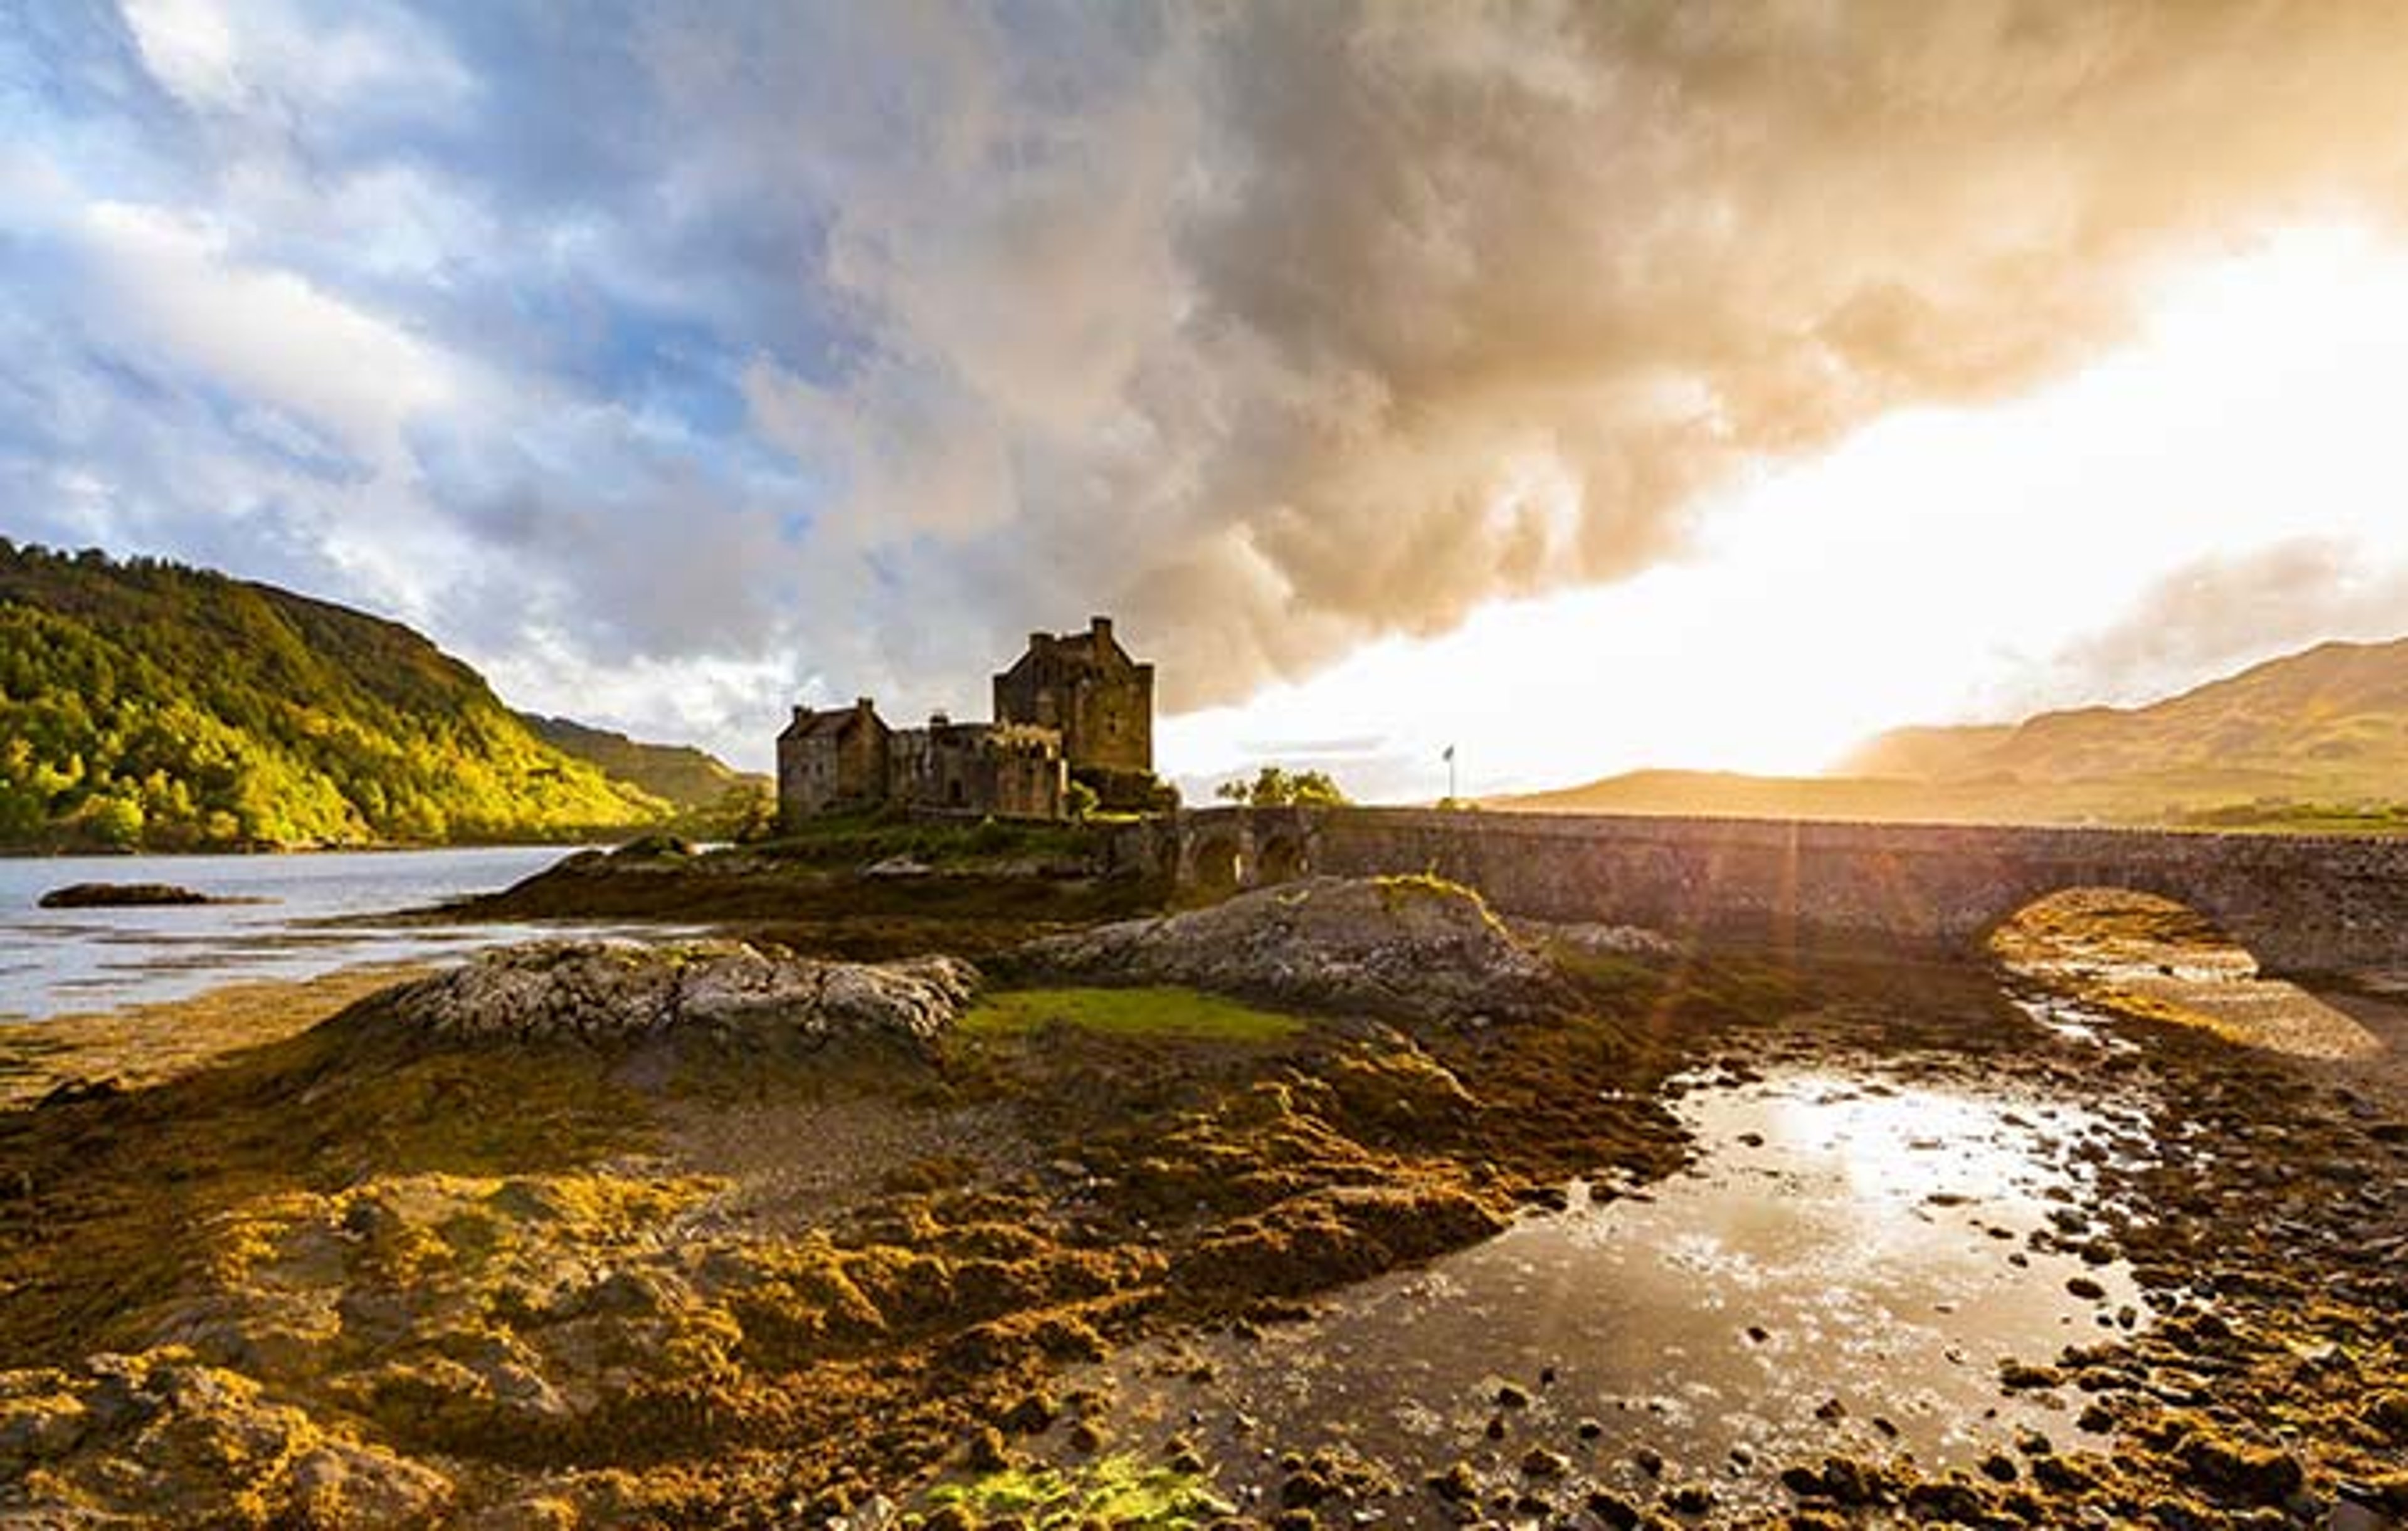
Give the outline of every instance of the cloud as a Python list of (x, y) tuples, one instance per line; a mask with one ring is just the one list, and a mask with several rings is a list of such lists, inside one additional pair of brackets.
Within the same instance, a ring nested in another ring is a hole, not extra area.
[(396, 450), (401, 430), (414, 415), (452, 405), (460, 390), (446, 362), (397, 326), (284, 270), (251, 266), (230, 258), (223, 240), (207, 228), (146, 207), (104, 202), (90, 208), (77, 237), (92, 282), (85, 322), (120, 352), (149, 354), (294, 420), (313, 423), (347, 451), (368, 459)]
[[(2122, 336), (2135, 295), (2162, 264), (2338, 198), (2386, 196), (2408, 159), (2385, 81), (2403, 57), (2402, 25), (2224, 7), (1256, 7), (1162, 19), (1156, 35), (1079, 38), (1078, 56), (1132, 48), (1118, 64), (1054, 90), (982, 12), (920, 12), (861, 47), (889, 50), (868, 79), (918, 81), (926, 122), (853, 166), (824, 277), (855, 302), (867, 353), (808, 382), (757, 370), (750, 394), (763, 434), (842, 472), (833, 517), (864, 545), (1005, 539), (998, 596), (1118, 606), (1159, 648), (1173, 705), (1229, 699), (1386, 633), (1443, 631), (1484, 601), (1618, 577), (1678, 549), (1687, 505), (1751, 462), (1813, 450), (1898, 405), (1979, 399), (2028, 385)], [(688, 79), (696, 101), (743, 94), (740, 72)]]
[[(1444, 632), (1486, 602), (1622, 578), (1680, 551), (1696, 501), (1761, 462), (1816, 451), (1892, 408), (2015, 392), (2112, 346), (2162, 269), (2304, 216), (2392, 219), (2408, 180), (2408, 13), (2388, 7), (2024, 3), (1316, 5), (424, 6), (141, 0), (122, 14), (66, 12), (0, 43), (5, 333), (48, 337), (0, 361), (0, 395), (36, 412), (0, 432), (0, 478), (28, 501), (7, 530), (78, 524), (150, 550), (247, 561), (230, 525), (275, 526), (251, 565), (295, 569), (291, 538), (318, 538), (331, 595), (387, 607), (548, 691), (526, 701), (570, 711), (593, 673), (695, 671), (963, 708), (1024, 632), (1115, 609), (1178, 708), (1233, 699), (1390, 635)], [(766, 687), (745, 737), (794, 699)]]
[(2349, 540), (2318, 537), (2288, 540), (2236, 555), (2205, 557), (2168, 575), (2113, 625), (2069, 647), (2051, 666), (2058, 678), (2071, 680), (2079, 695), (2135, 702), (2153, 700), (2329, 637), (2376, 642), (2408, 637), (2408, 565), (2375, 560)]

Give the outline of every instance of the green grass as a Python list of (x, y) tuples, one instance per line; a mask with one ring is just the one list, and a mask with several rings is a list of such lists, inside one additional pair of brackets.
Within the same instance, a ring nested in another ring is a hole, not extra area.
[(1308, 1023), (1302, 1019), (1185, 988), (1166, 986), (1133, 988), (1057, 988), (996, 992), (985, 996), (960, 1021), (961, 1030), (973, 1035), (1018, 1035), (1058, 1023), (1105, 1035), (1263, 1043), (1281, 1040), (1297, 1034)]
[(930, 1493), (932, 1505), (958, 1505), (983, 1521), (1011, 1516), (1037, 1531), (1067, 1531), (1094, 1523), (1143, 1531), (1186, 1531), (1236, 1513), (1233, 1506), (1214, 1495), (1194, 1477), (1160, 1467), (1149, 1468), (1132, 1455), (1113, 1455), (1076, 1469), (1015, 1468), (995, 1473), (968, 1485), (946, 1485)]

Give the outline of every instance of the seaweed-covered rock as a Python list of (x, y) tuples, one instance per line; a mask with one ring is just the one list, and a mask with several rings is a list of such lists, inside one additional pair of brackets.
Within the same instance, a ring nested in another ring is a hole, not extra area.
[(979, 975), (967, 962), (940, 956), (891, 964), (826, 963), (725, 939), (651, 945), (624, 941), (541, 942), (490, 951), (455, 970), (397, 988), (382, 999), (394, 1022), (440, 1038), (630, 1041), (684, 1032), (775, 1037), (811, 1043), (884, 1040), (924, 1049), (948, 1030), (975, 990)]
[(234, 1526), (425, 1525), (440, 1521), (453, 1500), (453, 1485), (437, 1472), (268, 1397), (248, 1378), (194, 1362), (188, 1352), (165, 1348), (134, 1355), (97, 1355), (77, 1371), (0, 1372), (0, 1477), (26, 1484), (8, 1524), (56, 1525), (208, 1524)]
[(1315, 879), (1241, 894), (1216, 906), (1160, 918), (1120, 923), (1031, 943), (1010, 958), (1015, 971), (1054, 980), (1116, 984), (1178, 984), (1288, 1005), (1416, 1021), (1523, 1020), (1565, 1009), (1570, 996), (1551, 965), (1514, 939), (1474, 892), (1432, 877)]
[(1503, 1230), (1504, 1221), (1465, 1190), (1448, 1184), (1428, 1184), (1337, 1187), (1290, 1198), (1265, 1212), (1234, 1222), (1201, 1241), (1172, 1271), (1173, 1284), (1189, 1290), (1284, 1297), (1318, 1291), (1466, 1246)]

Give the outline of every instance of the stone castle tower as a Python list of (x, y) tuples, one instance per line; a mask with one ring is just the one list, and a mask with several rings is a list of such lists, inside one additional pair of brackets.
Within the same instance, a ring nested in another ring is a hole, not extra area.
[(1151, 773), (1154, 669), (1152, 665), (1136, 662), (1115, 638), (1111, 619), (1097, 615), (1084, 633), (1058, 636), (1032, 632), (1025, 653), (1009, 669), (994, 677), (994, 713), (997, 721), (1051, 728), (1061, 734), (1064, 756), (1071, 769)]

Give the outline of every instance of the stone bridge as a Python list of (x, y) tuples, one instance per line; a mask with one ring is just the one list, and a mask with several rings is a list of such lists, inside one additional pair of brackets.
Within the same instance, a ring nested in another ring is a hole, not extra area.
[(2071, 888), (2117, 888), (2166, 896), (2210, 918), (2273, 971), (2323, 972), (2408, 963), (2408, 840), (2057, 828), (1880, 824), (1370, 808), (1226, 808), (1184, 812), (1125, 830), (1114, 856), (1195, 888), (1257, 886), (1302, 876), (1431, 872), (1475, 887), (1505, 911), (1553, 920), (1635, 923), (1675, 933), (1710, 933), (1789, 943), (1821, 933), (1887, 937), (1919, 945), (1972, 945), (2035, 900)]

